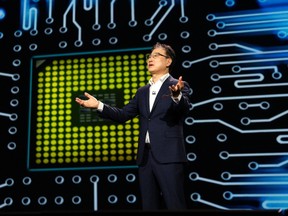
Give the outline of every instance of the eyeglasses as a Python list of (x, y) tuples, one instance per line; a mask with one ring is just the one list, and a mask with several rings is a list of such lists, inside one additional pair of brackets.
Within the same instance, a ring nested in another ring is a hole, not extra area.
[(170, 57), (163, 54), (157, 52), (152, 54), (147, 54), (146, 57), (147, 61), (148, 60), (152, 57), (154, 59), (155, 59), (160, 56), (162, 56), (166, 58), (168, 58)]

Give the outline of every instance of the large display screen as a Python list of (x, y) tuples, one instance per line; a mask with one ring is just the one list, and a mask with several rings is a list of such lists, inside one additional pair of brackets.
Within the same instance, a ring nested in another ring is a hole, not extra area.
[(89, 167), (93, 169), (135, 167), (135, 162), (138, 144), (139, 126), (138, 117), (122, 125), (99, 117), (96, 110), (82, 107), (75, 103), (76, 96), (85, 99), (83, 93), (86, 91), (92, 94), (99, 100), (112, 106), (122, 107), (129, 102), (139, 87), (146, 85), (150, 76), (146, 66), (146, 59), (147, 49), (142, 49), (100, 51), (93, 53), (72, 53), (68, 55), (46, 56), (33, 56), (31, 64), (30, 107), (28, 136), (29, 152), (29, 169), (40, 169), (44, 170), (71, 168), (85, 169)]

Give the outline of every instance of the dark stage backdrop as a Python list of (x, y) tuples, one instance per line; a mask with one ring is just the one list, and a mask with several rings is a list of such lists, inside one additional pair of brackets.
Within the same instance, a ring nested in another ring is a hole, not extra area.
[(288, 206), (288, 190), (287, 157), (288, 131), (287, 124), (288, 70), (287, 66), (288, 56), (288, 2), (281, 0), (78, 0), (0, 0), (0, 85), (1, 89), (0, 110), (0, 169), (0, 213), (73, 212), (136, 211), (142, 209), (138, 185), (137, 168), (135, 164), (139, 123), (137, 118), (123, 124), (119, 124), (98, 118), (93, 111), (79, 107), (74, 100), (76, 96), (82, 97), (85, 90), (109, 104), (121, 107), (129, 101), (139, 87), (145, 85), (149, 78), (145, 56), (156, 42), (166, 43), (173, 46), (177, 54), (176, 67), (172, 74), (177, 79), (181, 74), (191, 87), (191, 106), (189, 115), (185, 121), (185, 139), (189, 163), (186, 170), (185, 184), (188, 207), (190, 211), (285, 210)]

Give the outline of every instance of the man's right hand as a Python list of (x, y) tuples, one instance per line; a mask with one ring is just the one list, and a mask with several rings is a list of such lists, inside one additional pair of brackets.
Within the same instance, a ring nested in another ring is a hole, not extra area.
[(76, 102), (83, 107), (88, 108), (92, 108), (97, 109), (99, 104), (99, 102), (96, 98), (89, 94), (90, 93), (85, 92), (84, 95), (88, 98), (87, 100), (83, 100), (77, 97), (75, 99)]

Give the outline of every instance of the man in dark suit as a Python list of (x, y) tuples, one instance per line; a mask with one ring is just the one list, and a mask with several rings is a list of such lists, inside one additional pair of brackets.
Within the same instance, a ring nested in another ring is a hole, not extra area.
[(186, 209), (185, 193), (184, 188), (184, 167), (187, 162), (184, 140), (183, 129), (183, 122), (186, 115), (189, 111), (190, 102), (189, 97), (190, 88), (188, 83), (182, 80), (182, 76), (177, 80), (170, 75), (171, 70), (175, 60), (175, 53), (171, 46), (166, 44), (156, 43), (152, 48), (151, 52), (147, 57), (147, 65), (148, 69), (151, 74), (151, 78), (146, 86), (140, 87), (131, 101), (122, 108), (112, 107), (101, 102), (91, 95), (85, 92), (84, 95), (89, 99), (85, 100), (78, 98), (75, 99), (77, 103), (84, 107), (97, 109), (101, 117), (110, 119), (116, 122), (123, 123), (139, 115), (140, 123), (140, 131), (138, 144), (137, 161), (139, 168), (139, 179), (143, 210), (156, 210), (161, 208), (161, 201), (163, 197), (166, 208), (170, 210), (182, 209)]

